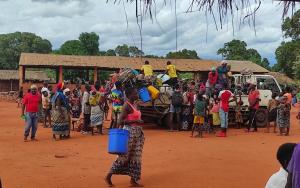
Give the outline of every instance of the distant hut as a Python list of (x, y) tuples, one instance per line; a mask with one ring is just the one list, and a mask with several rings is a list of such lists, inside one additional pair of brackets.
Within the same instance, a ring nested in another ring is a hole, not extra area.
[[(19, 88), (19, 71), (17, 70), (0, 70), (0, 92), (2, 92), (17, 91)], [(27, 72), (26, 70), (26, 75), (25, 80), (31, 82), (40, 82), (49, 81), (50, 79), (45, 72), (41, 71), (34, 71), (28, 70)]]

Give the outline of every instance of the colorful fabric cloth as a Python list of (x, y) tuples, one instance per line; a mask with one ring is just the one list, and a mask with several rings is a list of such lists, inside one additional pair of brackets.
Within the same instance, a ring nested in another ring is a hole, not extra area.
[(103, 124), (104, 116), (104, 112), (100, 107), (100, 101), (101, 97), (100, 92), (96, 92), (91, 94), (89, 100), (91, 107), (91, 114), (90, 118), (91, 120), (91, 125), (92, 127), (96, 127)]
[(171, 78), (177, 78), (177, 73), (175, 65), (174, 65), (170, 64), (172, 65), (167, 65), (167, 68), (168, 74), (170, 77)]
[(55, 135), (63, 135), (68, 136), (70, 132), (69, 126), (70, 127), (69, 122), (70, 124), (69, 118), (69, 114), (67, 108), (66, 100), (63, 95), (62, 92), (58, 91), (53, 98), (51, 102), (52, 102), (51, 118), (52, 122), (52, 133)]
[(81, 105), (80, 98), (76, 96), (73, 95), (70, 100), (72, 114), (72, 118), (78, 118), (80, 117), (81, 109)]
[(269, 112), (276, 108), (277, 108), (278, 103), (277, 100), (273, 99), (270, 99), (268, 104), (268, 108)]
[(143, 65), (141, 68), (141, 69), (144, 73), (145, 76), (152, 76), (153, 74), (153, 69), (151, 65)]
[(61, 90), (58, 90), (55, 95), (52, 99), (52, 108), (51, 112), (52, 128), (52, 133), (55, 135), (63, 135), (68, 136), (70, 133), (70, 122), (68, 110), (69, 107), (67, 103), (66, 99)]
[(122, 91), (115, 89), (116, 90), (112, 90), (111, 94), (112, 102), (113, 112), (118, 113), (120, 113), (122, 110), (124, 97)]
[(220, 125), (221, 123), (220, 119), (219, 112), (214, 112), (212, 113), (213, 119), (213, 125), (216, 126)]
[(222, 90), (219, 94), (220, 103), (220, 107), (224, 112), (228, 112), (229, 110), (229, 99), (234, 96), (232, 92), (228, 90)]
[(277, 125), (281, 128), (285, 128), (290, 127), (290, 112), (291, 108), (290, 104), (280, 104), (279, 106), (278, 104), (277, 111)]
[(128, 153), (125, 155), (119, 155), (117, 159), (113, 164), (110, 170), (110, 173), (114, 174), (127, 175), (137, 182), (138, 181), (140, 180), (141, 176), (142, 155), (143, 147), (145, 139), (144, 134), (141, 127), (139, 126), (124, 126), (124, 130), (125, 129), (129, 130), (130, 134), (128, 144)]
[(194, 110), (194, 115), (197, 116), (203, 116), (203, 118), (206, 114), (207, 105), (205, 101), (201, 101), (197, 99), (196, 100)]
[(21, 102), (25, 105), (26, 111), (26, 112), (30, 112), (34, 113), (39, 111), (39, 105), (41, 98), (39, 94), (32, 95), (34, 94), (30, 93), (27, 93), (24, 97), (23, 102)]
[(214, 86), (217, 82), (218, 78), (218, 73), (216, 72), (212, 73), (214, 72), (209, 72), (208, 77), (208, 79), (210, 86)]
[(196, 124), (200, 124), (200, 125), (204, 124), (204, 120), (205, 120), (204, 116), (199, 115), (195, 115), (194, 118), (194, 119), (193, 123)]
[(294, 150), (292, 157), (289, 163), (288, 168), (287, 167), (288, 172), (293, 174), (292, 181), (292, 187), (295, 188), (300, 188), (300, 144), (297, 144), (297, 145)]

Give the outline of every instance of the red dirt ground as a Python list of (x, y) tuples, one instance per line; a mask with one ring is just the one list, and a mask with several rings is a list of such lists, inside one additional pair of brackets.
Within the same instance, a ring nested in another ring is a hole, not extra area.
[[(202, 139), (190, 138), (190, 132), (181, 132), (171, 133), (153, 126), (149, 126), (145, 129), (146, 141), (143, 156), (142, 182), (146, 187), (153, 188), (164, 187), (183, 188), (201, 187), (208, 188), (260, 188), (264, 186), (270, 175), (278, 170), (279, 165), (275, 158), (275, 154), (279, 145), (286, 142), (299, 142), (300, 134), (298, 123), (295, 118), (295, 111), (294, 109), (291, 136), (287, 137), (280, 137), (270, 133), (263, 133), (264, 129), (260, 129), (258, 133), (246, 134), (243, 130), (229, 129), (229, 138), (218, 138), (211, 135)], [(82, 135), (76, 132), (72, 132), (72, 138), (68, 140), (56, 141), (51, 140), (51, 129), (39, 127), (37, 134), (38, 142), (23, 142), (23, 131), (24, 123), (20, 116), (20, 109), (16, 109), (16, 104), (12, 103), (0, 102), (0, 175), (4, 188), (88, 188), (106, 187), (103, 178), (110, 167), (115, 157), (107, 153), (107, 135), (103, 136)], [(125, 176), (114, 176), (113, 181), (116, 186), (121, 188), (129, 186), (129, 178)], [(65, 156), (64, 158), (55, 158), (55, 154)]]

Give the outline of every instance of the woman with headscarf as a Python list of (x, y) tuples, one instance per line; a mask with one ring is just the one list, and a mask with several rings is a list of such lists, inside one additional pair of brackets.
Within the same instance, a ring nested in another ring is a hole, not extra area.
[(58, 85), (57, 83), (57, 90), (51, 101), (52, 105), (51, 115), (52, 123), (52, 128), (53, 138), (56, 139), (56, 135), (59, 135), (60, 140), (64, 137), (70, 138), (70, 134), (69, 125), (70, 121), (69, 110), (70, 108), (66, 98), (64, 94), (63, 93), (63, 88), (64, 84), (63, 83), (59, 83)]
[(89, 103), (91, 107), (91, 112), (90, 121), (91, 119), (92, 136), (94, 133), (94, 127), (96, 127), (98, 131), (99, 134), (102, 134), (102, 128), (104, 117), (104, 110), (105, 109), (101, 108), (101, 102), (102, 97), (99, 91), (100, 87), (100, 83), (98, 82), (96, 82), (94, 88), (91, 92), (91, 94), (89, 98)]
[(123, 129), (129, 130), (130, 134), (128, 144), (128, 153), (125, 155), (120, 155), (117, 159), (113, 164), (110, 170), (105, 179), (106, 183), (111, 187), (113, 186), (111, 179), (112, 175), (127, 175), (131, 177), (131, 187), (143, 187), (138, 182), (141, 177), (141, 160), (144, 142), (145, 138), (141, 125), (143, 122), (141, 119), (141, 112), (136, 108), (135, 102), (138, 98), (138, 94), (137, 89), (133, 88), (127, 88), (125, 92), (128, 99), (125, 103), (123, 107), (122, 112), (120, 116), (119, 126), (124, 125)]

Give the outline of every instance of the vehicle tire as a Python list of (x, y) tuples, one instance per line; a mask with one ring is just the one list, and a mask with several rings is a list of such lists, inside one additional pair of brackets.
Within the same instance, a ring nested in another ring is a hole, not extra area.
[(257, 110), (256, 115), (256, 123), (258, 127), (266, 127), (268, 119), (268, 113), (267, 109), (261, 108)]

